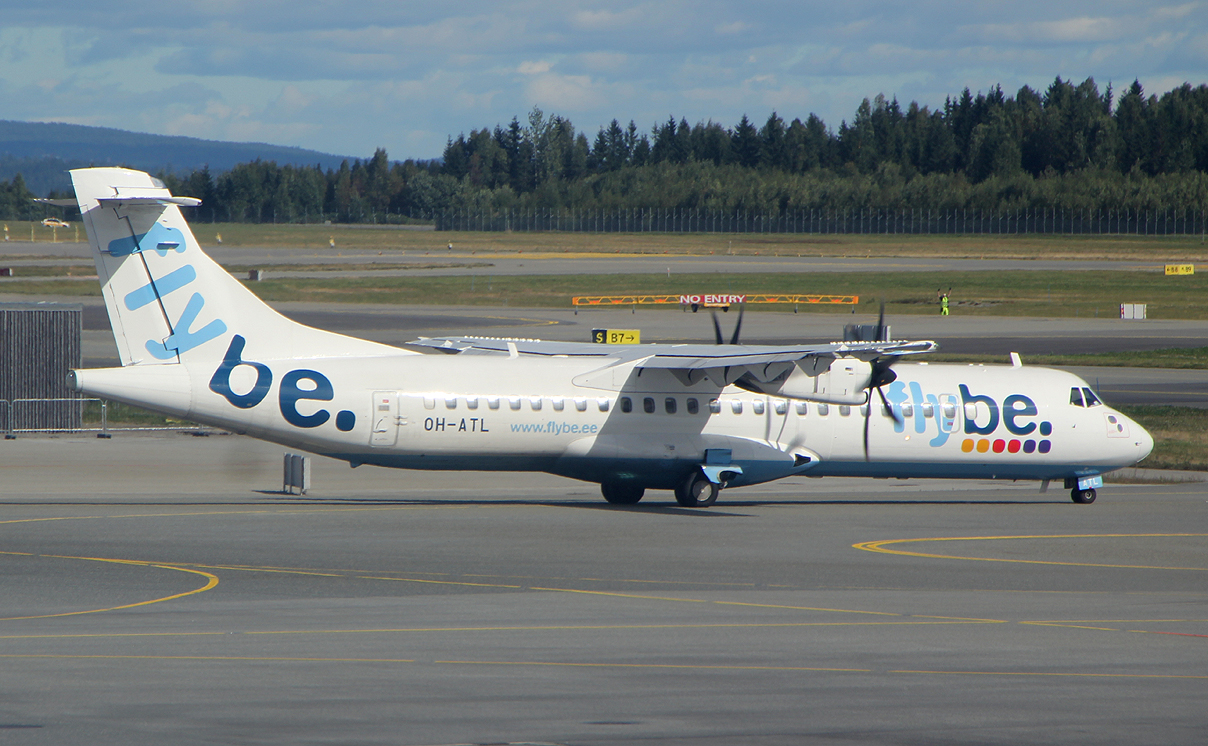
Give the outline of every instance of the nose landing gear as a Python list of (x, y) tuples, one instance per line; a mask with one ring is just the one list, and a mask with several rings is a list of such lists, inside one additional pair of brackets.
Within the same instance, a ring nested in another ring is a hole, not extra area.
[(675, 496), (678, 503), (684, 507), (709, 507), (716, 502), (720, 489), (720, 485), (711, 481), (702, 473), (698, 471), (693, 473), (675, 489)]
[(1094, 502), (1097, 496), (1096, 490), (1092, 488), (1088, 489), (1081, 489), (1076, 487), (1071, 490), (1071, 498), (1074, 503), (1083, 504), (1089, 504)]

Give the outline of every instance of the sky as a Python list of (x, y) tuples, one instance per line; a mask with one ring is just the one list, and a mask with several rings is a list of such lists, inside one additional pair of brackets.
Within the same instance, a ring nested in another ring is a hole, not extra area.
[(380, 146), (394, 159), (439, 157), (449, 137), (527, 117), (533, 106), (568, 119), (590, 138), (613, 118), (647, 131), (670, 116), (733, 126), (744, 113), (760, 126), (773, 110), (788, 121), (815, 113), (833, 129), (852, 117), (861, 100), (879, 94), (936, 108), (966, 87), (977, 93), (1000, 83), (1009, 96), (1025, 84), (1042, 91), (1058, 76), (1080, 82), (1088, 77), (1121, 91), (1137, 78), (1149, 94), (1208, 82), (1208, 2), (1187, 2), (919, 0), (911, 3), (794, 0), (789, 2), (508, 0), (420, 3), (383, 0), (149, 2), (0, 2), (0, 119), (77, 123), (152, 133), (292, 145), (340, 155), (368, 157)]

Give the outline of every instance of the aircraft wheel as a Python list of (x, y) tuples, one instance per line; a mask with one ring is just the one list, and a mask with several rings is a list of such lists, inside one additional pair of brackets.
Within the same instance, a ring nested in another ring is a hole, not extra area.
[(719, 493), (720, 486), (708, 480), (703, 474), (693, 473), (675, 491), (676, 500), (682, 507), (709, 507), (715, 503)]
[(601, 486), (601, 491), (605, 500), (611, 504), (617, 504), (630, 505), (638, 503), (644, 495), (644, 488), (640, 486), (627, 485), (603, 483)]
[(1096, 500), (1097, 494), (1095, 489), (1080, 489), (1076, 488), (1071, 491), (1071, 498), (1073, 502), (1080, 504), (1088, 504), (1092, 503)]

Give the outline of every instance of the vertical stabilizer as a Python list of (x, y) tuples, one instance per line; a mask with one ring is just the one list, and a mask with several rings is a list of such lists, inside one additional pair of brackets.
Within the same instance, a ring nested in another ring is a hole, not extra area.
[(309, 328), (285, 318), (269, 307), (203, 252), (181, 214), (179, 207), (199, 204), (197, 199), (172, 196), (162, 183), (143, 172), (119, 168), (91, 168), (71, 171), (76, 196), (90, 241), (122, 365), (146, 365), (198, 361), (221, 361), (235, 334), (241, 335), (261, 359), (360, 355), (407, 354), (400, 349)]

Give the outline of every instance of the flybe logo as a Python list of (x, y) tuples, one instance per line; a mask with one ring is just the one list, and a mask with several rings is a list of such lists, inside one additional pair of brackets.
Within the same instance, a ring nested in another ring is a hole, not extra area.
[[(155, 359), (166, 360), (219, 337), (228, 330), (221, 318), (197, 327), (197, 320), (206, 303), (201, 293), (193, 292), (180, 315), (172, 324), (172, 333), (164, 340), (146, 340), (145, 347)], [(153, 251), (163, 258), (171, 252), (184, 253), (187, 246), (182, 231), (156, 223), (146, 234), (112, 240), (107, 247), (107, 253), (116, 257)], [(186, 288), (197, 279), (196, 269), (190, 264), (186, 264), (126, 294), (123, 301), (128, 310), (134, 311), (161, 300), (170, 294)]]
[[(241, 358), (247, 341), (239, 334), (234, 335), (222, 362), (215, 371), (209, 385), (210, 390), (226, 398), (229, 403), (240, 409), (256, 408), (267, 396), (273, 383), (273, 372), (266, 364)], [(328, 409), (318, 409), (311, 414), (302, 414), (298, 409), (299, 401), (331, 401), (334, 397), (334, 389), (329, 379), (320, 372), (308, 369), (294, 369), (283, 375), (279, 384), (277, 401), (281, 414), (286, 421), (299, 428), (313, 428), (321, 426), (332, 418)], [(241, 366), (249, 368), (256, 378), (247, 393), (236, 393), (231, 384), (232, 373)], [(335, 426), (342, 432), (352, 431), (356, 423), (356, 413), (342, 409), (335, 416)]]
[[(1040, 413), (1033, 399), (1021, 394), (1008, 395), (1000, 405), (993, 397), (972, 393), (966, 384), (958, 384), (959, 394), (925, 394), (918, 382), (905, 382), (898, 380), (887, 386), (886, 398), (896, 413), (895, 432), (904, 432), (912, 419), (915, 433), (924, 435), (930, 428), (935, 433), (928, 445), (941, 448), (959, 429), (969, 436), (961, 441), (961, 450), (966, 453), (1048, 453), (1051, 449), (1052, 424), (1047, 421), (1035, 422)], [(989, 437), (999, 433), (1000, 429), (1007, 431), (997, 438)], [(963, 429), (956, 423), (963, 417)]]

